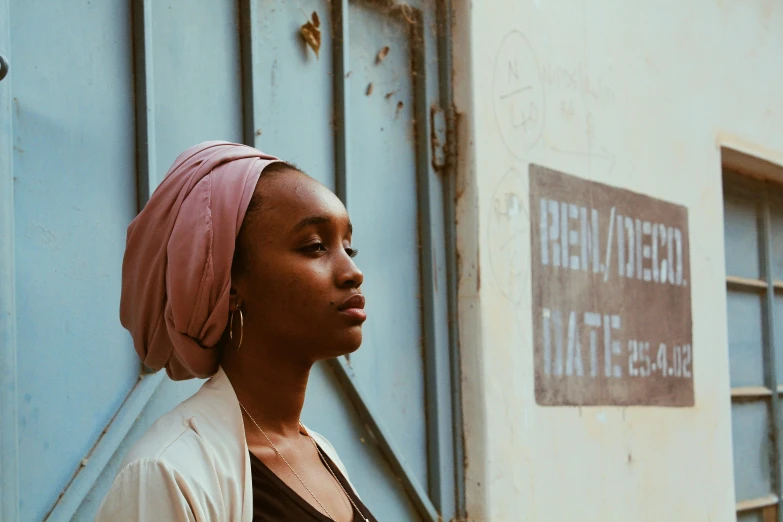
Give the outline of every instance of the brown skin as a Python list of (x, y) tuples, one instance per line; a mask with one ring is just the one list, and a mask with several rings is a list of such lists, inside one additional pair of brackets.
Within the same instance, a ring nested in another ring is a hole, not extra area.
[[(240, 333), (238, 314), (234, 314), (233, 341), (226, 340), (221, 362), (239, 400), (308, 487), (337, 521), (353, 521), (353, 508), (338, 484), (323, 465), (310, 439), (300, 431), (299, 424), (310, 370), (315, 362), (353, 352), (361, 345), (363, 320), (337, 310), (348, 297), (359, 292), (364, 277), (351, 257), (351, 226), (345, 207), (331, 191), (310, 177), (295, 170), (284, 170), (260, 177), (254, 198), (261, 197), (260, 210), (249, 211), (237, 241), (238, 256), (233, 265), (230, 310), (241, 309), (244, 317), (242, 348), (236, 351)], [(243, 413), (248, 448), (292, 489), (322, 513), (322, 509), (271, 447), (250, 418)]]

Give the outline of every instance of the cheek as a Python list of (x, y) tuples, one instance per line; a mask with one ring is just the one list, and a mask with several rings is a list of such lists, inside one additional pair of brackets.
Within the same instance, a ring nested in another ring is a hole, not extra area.
[(254, 292), (260, 306), (272, 315), (277, 315), (274, 311), (285, 312), (299, 312), (289, 317), (294, 318), (303, 314), (313, 313), (322, 310), (330, 305), (332, 299), (331, 290), (331, 280), (328, 272), (313, 261), (304, 262), (297, 261), (264, 266), (257, 277)]
[(310, 311), (318, 308), (321, 303), (321, 299), (319, 299), (319, 287), (313, 279), (308, 277), (302, 277), (301, 274), (296, 273), (289, 274), (285, 281), (281, 281), (285, 286), (284, 294), (285, 296), (283, 300), (288, 308), (293, 308), (300, 311)]

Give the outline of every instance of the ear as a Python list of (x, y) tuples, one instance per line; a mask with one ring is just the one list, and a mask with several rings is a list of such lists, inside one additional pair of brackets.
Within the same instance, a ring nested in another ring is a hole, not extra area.
[(241, 305), (241, 300), (236, 289), (232, 286), (230, 290), (229, 303), (229, 311), (233, 312), (237, 310)]

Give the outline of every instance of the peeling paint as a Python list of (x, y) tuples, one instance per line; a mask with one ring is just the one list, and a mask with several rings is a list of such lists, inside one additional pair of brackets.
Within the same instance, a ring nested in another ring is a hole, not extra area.
[(390, 52), (390, 48), (389, 46), (385, 46), (377, 53), (375, 61), (376, 64), (381, 64)]
[(311, 14), (311, 19), (301, 26), (300, 30), (300, 34), (309, 48), (310, 46), (318, 59), (321, 45), (320, 19), (315, 11)]

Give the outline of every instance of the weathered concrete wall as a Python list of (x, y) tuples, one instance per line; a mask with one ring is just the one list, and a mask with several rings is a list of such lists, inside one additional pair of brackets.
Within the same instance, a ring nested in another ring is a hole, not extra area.
[[(720, 146), (730, 146), (783, 165), (783, 5), (773, 0), (691, 0), (684, 2), (501, 0), (474, 2), (463, 0), (456, 5), (455, 78), (460, 134), (459, 250), (461, 266), (460, 303), (469, 515), (471, 520), (512, 521), (735, 521), (724, 266)], [(695, 406), (686, 408), (624, 407), (540, 407), (535, 402), (531, 313), (529, 208), (521, 207), (519, 225), (499, 237), (493, 201), (497, 190), (514, 191), (522, 202), (528, 202), (528, 169), (530, 162), (688, 207), (689, 222)], [(502, 94), (496, 89), (497, 63), (513, 55), (530, 88), (522, 130), (504, 124), (496, 115)]]

